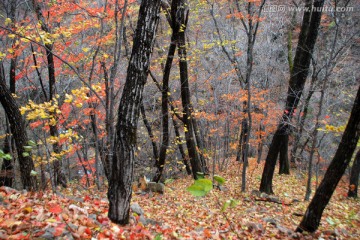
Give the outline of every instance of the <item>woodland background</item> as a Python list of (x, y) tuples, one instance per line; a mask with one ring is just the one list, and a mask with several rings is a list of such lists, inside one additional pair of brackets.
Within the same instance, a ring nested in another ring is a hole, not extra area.
[[(307, 201), (317, 187), (336, 152), (351, 112), (359, 84), (359, 3), (355, 1), (325, 1), (325, 7), (338, 7), (338, 11), (323, 11), (315, 47), (311, 57), (309, 73), (298, 105), (291, 114), (289, 124), (289, 144), (287, 153), (290, 175), (275, 175), (274, 194), (284, 194), (277, 186), (284, 184), (286, 188), (302, 189), (300, 194), (292, 189), (279, 200), (257, 195), (262, 168), (271, 142), (278, 125), (283, 119), (284, 105), (288, 96), (288, 87), (301, 29), (304, 11), (302, 1), (229, 1), (193, 0), (187, 2), (176, 12), (171, 12), (172, 2), (163, 1), (146, 84), (144, 88), (136, 133), (137, 139), (134, 167), (134, 181), (145, 176), (152, 181), (166, 183), (169, 201), (184, 189), (191, 185), (192, 154), (199, 158), (205, 174), (214, 180), (214, 175), (223, 176), (227, 183), (221, 188), (234, 199), (268, 202), (282, 206), (277, 213), (286, 216), (287, 207), (294, 203), (294, 199), (301, 200), (302, 211), (307, 202), (303, 202), (307, 183)], [(98, 204), (103, 209), (107, 202), (104, 195), (111, 169), (118, 108), (125, 83), (137, 24), (140, 1), (107, 0), (43, 1), (3, 0), (0, 4), (0, 58), (1, 92), (9, 91), (21, 114), (17, 121), (25, 118), (24, 127), (27, 141), (20, 150), (13, 139), (14, 131), (10, 126), (4, 108), (0, 108), (0, 138), (2, 170), (0, 176), (1, 184), (17, 189), (21, 188), (44, 190), (50, 202), (57, 196), (70, 195), (69, 187), (76, 198), (87, 193), (80, 207), (92, 202), (99, 193)], [(174, 31), (177, 27), (179, 33), (184, 33), (186, 55), (172, 53), (173, 61), (169, 68), (168, 53), (174, 44)], [(216, 224), (207, 230), (203, 227), (198, 238), (219, 235), (239, 237), (239, 231), (230, 227), (221, 234), (213, 229), (221, 229)], [(32, 197), (4, 188), (4, 195), (19, 194), (16, 199), (23, 209), (32, 206), (24, 214), (35, 212), (35, 203), (21, 205)], [(189, 109), (185, 108), (182, 93), (187, 86), (182, 80), (179, 66), (185, 59), (187, 64)], [(270, 237), (268, 230), (258, 227), (258, 219), (243, 224), (251, 234)], [(354, 213), (348, 213), (350, 221), (338, 236), (356, 237), (358, 233), (347, 229), (359, 224)], [(177, 231), (175, 226), (169, 226), (169, 234), (163, 228), (144, 233), (144, 229), (137, 229), (141, 237), (154, 237), (154, 231), (165, 237)], [(96, 224), (87, 226), (86, 227), (78, 236), (107, 235)], [(209, 203), (221, 217), (224, 199), (212, 196)], [(345, 201), (344, 208), (359, 208), (359, 200), (346, 200), (336, 195), (337, 200)], [(194, 153), (189, 146), (187, 140), (189, 132), (195, 140)], [(53, 214), (62, 214), (53, 202), (48, 210)], [(163, 89), (166, 69), (170, 71), (168, 77), (168, 88)], [(168, 122), (168, 140), (164, 138), (164, 122)], [(106, 225), (113, 237), (120, 232)], [(206, 204), (204, 199), (191, 200), (195, 204)], [(330, 218), (329, 225), (336, 227), (338, 223)], [(349, 179), (345, 178), (343, 184), (347, 191)], [(190, 196), (185, 196), (178, 205), (184, 204)], [(63, 231), (59, 236), (66, 233), (66, 227), (58, 224)], [(346, 177), (350, 174), (352, 163), (346, 170)], [(75, 200), (64, 197), (64, 204)], [(287, 230), (281, 229), (278, 224), (281, 234), (288, 234)], [(228, 227), (233, 223), (225, 216)], [(138, 226), (137, 218), (131, 227)], [(309, 172), (309, 161), (314, 164)], [(24, 170), (29, 178), (26, 184)], [(105, 210), (98, 211), (103, 218)], [(2, 107), (6, 98), (2, 96)], [(9, 235), (19, 233), (8, 231)], [(15, 229), (21, 226), (14, 223)]]

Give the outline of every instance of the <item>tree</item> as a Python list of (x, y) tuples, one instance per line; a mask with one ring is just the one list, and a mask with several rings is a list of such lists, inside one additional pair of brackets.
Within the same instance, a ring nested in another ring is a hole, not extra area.
[(134, 157), (135, 159), (136, 135), (137, 127), (144, 86), (147, 79), (150, 62), (150, 55), (152, 51), (154, 41), (159, 19), (160, 5), (161, 0), (143, 0), (140, 7), (138, 21), (134, 39), (133, 48), (128, 67), (126, 80), (119, 106), (114, 149), (114, 155), (112, 159), (112, 169), (111, 176), (109, 180), (108, 196), (109, 202), (109, 210), (108, 215), (112, 222), (122, 224), (127, 224), (129, 220), (129, 214), (132, 189)]
[(1, 61), (0, 68), (0, 101), (6, 113), (10, 125), (10, 129), (15, 142), (17, 152), (17, 156), (19, 161), (22, 184), (25, 189), (32, 190), (36, 189), (36, 184), (35, 177), (31, 175), (34, 170), (34, 164), (32, 159), (29, 153), (25, 151), (25, 147), (28, 143), (28, 139), (24, 121), (23, 120), (20, 112), (19, 107), (11, 93), (6, 84), (5, 78), (4, 67)]
[(300, 232), (305, 231), (312, 232), (316, 231), (320, 223), (322, 214), (332, 195), (336, 187), (344, 173), (350, 161), (360, 137), (360, 86), (359, 86), (350, 117), (338, 148), (324, 176), (324, 177), (307, 209), (303, 218), (296, 231)]
[(176, 1), (173, 1), (173, 4), (178, 4), (177, 8), (172, 11), (176, 12), (177, 20), (176, 18), (178, 29), (178, 41), (177, 41), (179, 61), (180, 74), (181, 90), (181, 97), (183, 108), (183, 118), (186, 143), (188, 149), (191, 166), (194, 179), (197, 179), (197, 173), (202, 172), (206, 170), (206, 162), (200, 162), (198, 157), (196, 139), (194, 139), (194, 128), (192, 112), (193, 112), (193, 107), (191, 103), (188, 76), (188, 68), (187, 59), (186, 42), (185, 35), (188, 19), (189, 9), (188, 11), (187, 5), (188, 5), (186, 0), (180, 0)]
[(360, 169), (360, 150), (359, 150), (356, 155), (354, 161), (352, 168), (351, 167), (350, 180), (349, 186), (348, 197), (358, 198), (357, 191), (359, 181)]
[[(53, 51), (53, 43), (45, 43), (46, 56), (47, 60), (48, 77), (49, 85), (49, 99), (46, 100), (50, 102), (54, 100), (56, 92), (55, 83), (56, 85), (55, 70), (55, 65)], [(62, 160), (54, 160), (53, 164), (54, 170), (54, 185), (56, 186), (61, 184), (63, 187), (67, 187), (67, 183), (65, 175), (62, 169)], [(49, 34), (51, 33), (51, 30), (47, 24), (39, 4), (37, 0), (33, 0), (33, 4), (36, 15), (43, 31)], [(58, 132), (57, 125), (50, 124), (50, 135), (53, 137), (58, 137)], [(61, 146), (56, 143), (53, 146), (53, 151), (57, 154), (61, 153)]]
[[(272, 186), (272, 180), (278, 155), (280, 155), (280, 173), (289, 173), (288, 148), (288, 144), (290, 128), (289, 125), (298, 105), (309, 71), (309, 67), (317, 37), (320, 24), (321, 16), (322, 12), (317, 10), (321, 9), (324, 3), (324, 0), (314, 1), (313, 5), (311, 0), (306, 1), (306, 6), (313, 10), (304, 12), (303, 20), (297, 48), (290, 76), (290, 79), (284, 111), (280, 122), (275, 133), (269, 148), (264, 169), (261, 180), (260, 188), (260, 192), (273, 193)], [(311, 8), (312, 5), (315, 8)]]

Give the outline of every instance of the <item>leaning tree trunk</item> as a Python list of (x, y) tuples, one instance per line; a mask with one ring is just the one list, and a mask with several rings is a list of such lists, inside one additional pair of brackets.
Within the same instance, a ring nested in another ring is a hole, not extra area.
[(312, 200), (309, 205), (301, 222), (296, 231), (300, 232), (304, 231), (311, 232), (315, 232), (319, 226), (322, 214), (332, 195), (337, 185), (344, 173), (349, 163), (350, 162), (360, 136), (360, 86), (359, 86), (349, 120), (335, 155), (326, 172), (323, 179), (318, 188)]
[[(310, 63), (317, 37), (322, 13), (321, 11), (315, 11), (311, 12), (305, 11), (297, 48), (290, 78), (285, 108), (281, 122), (280, 122), (270, 145), (263, 172), (260, 187), (260, 192), (273, 193), (272, 186), (272, 181), (276, 163), (277, 157), (280, 154), (280, 173), (289, 173), (289, 164), (287, 151), (289, 138), (289, 124), (296, 109), (298, 104), (308, 75)], [(324, 3), (324, 0), (318, 0), (320, 1), (315, 1), (313, 5), (314, 9), (321, 9)], [(310, 2), (312, 1), (308, 0), (305, 5), (311, 8)]]
[(350, 176), (350, 181), (349, 186), (348, 197), (358, 198), (357, 197), (357, 190), (359, 181), (360, 169), (360, 150), (359, 150), (356, 155), (351, 171)]
[(4, 70), (2, 63), (0, 66), (0, 101), (4, 109), (10, 124), (10, 129), (13, 137), (15, 141), (20, 168), (21, 178), (24, 189), (32, 190), (36, 189), (36, 179), (31, 175), (31, 171), (34, 170), (34, 165), (33, 161), (31, 157), (25, 154), (24, 146), (26, 146), (28, 142), (28, 139), (24, 121), (23, 120), (20, 112), (19, 107), (16, 102), (10, 91), (6, 85)]
[(129, 220), (129, 213), (132, 190), (131, 186), (133, 179), (133, 168), (135, 155), (136, 139), (136, 134), (141, 102), (144, 87), (148, 74), (150, 62), (150, 55), (152, 51), (159, 19), (160, 7), (160, 0), (143, 0), (140, 7), (138, 21), (133, 46), (132, 52), (128, 67), (126, 81), (120, 102), (118, 112), (118, 119), (116, 127), (116, 132), (114, 148), (114, 155), (112, 159), (112, 170), (110, 178), (108, 191), (109, 207), (108, 215), (111, 221), (120, 224), (127, 224)]

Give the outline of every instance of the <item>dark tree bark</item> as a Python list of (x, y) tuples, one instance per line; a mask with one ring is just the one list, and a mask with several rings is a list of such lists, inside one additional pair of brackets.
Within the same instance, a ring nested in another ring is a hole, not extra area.
[[(0, 186), (3, 186), (12, 187), (14, 177), (14, 173), (13, 168), (14, 170), (13, 164), (13, 160), (10, 159), (10, 160), (3, 159), (3, 162), (1, 167), (0, 176)], [(10, 147), (11, 141), (10, 132), (11, 131), (7, 130), (7, 135), (4, 142), (3, 152), (6, 154), (10, 153)]]
[(26, 146), (28, 142), (28, 139), (24, 121), (23, 120), (20, 112), (19, 107), (6, 85), (4, 70), (2, 63), (0, 66), (0, 101), (4, 109), (10, 124), (10, 129), (13, 137), (15, 141), (16, 148), (20, 166), (21, 178), (24, 189), (32, 190), (36, 189), (36, 179), (31, 175), (31, 171), (34, 170), (34, 164), (30, 156), (22, 155), (25, 153), (24, 146)]
[(141, 103), (140, 108), (141, 113), (143, 120), (143, 122), (147, 130), (149, 137), (151, 141), (153, 152), (154, 157), (155, 161), (158, 161), (159, 157), (157, 144), (156, 143), (154, 139), (155, 137), (153, 133), (149, 122), (146, 116), (145, 108), (143, 103)]
[[(53, 101), (55, 94), (55, 86), (56, 82), (55, 73), (54, 57), (52, 52), (53, 48), (53, 44), (46, 43), (45, 46), (47, 61), (49, 88), (49, 97), (48, 101)], [(54, 186), (61, 185), (66, 188), (67, 186), (67, 181), (64, 173), (62, 170), (62, 164), (60, 160), (53, 160), (54, 174)], [(33, 0), (33, 6), (39, 22), (40, 22), (42, 30), (48, 33), (51, 33), (50, 28), (47, 26), (46, 21), (42, 13), (40, 5), (38, 4), (36, 0)], [(57, 138), (58, 134), (57, 126), (55, 125), (50, 125), (50, 135)], [(53, 151), (58, 154), (61, 152), (61, 147), (56, 142), (53, 146)]]
[(136, 144), (136, 134), (142, 96), (145, 83), (148, 75), (150, 62), (150, 55), (152, 51), (159, 19), (160, 5), (161, 0), (143, 0), (140, 7), (138, 21), (134, 39), (132, 52), (128, 67), (126, 81), (120, 102), (118, 112), (118, 119), (116, 127), (116, 132), (114, 148), (114, 155), (112, 159), (112, 170), (108, 188), (109, 210), (108, 215), (111, 221), (120, 224), (127, 224), (129, 220), (129, 213), (132, 190), (134, 155)]
[[(179, 27), (178, 40), (178, 46), (179, 64), (180, 70), (181, 92), (181, 96), (183, 108), (183, 117), (185, 132), (185, 137), (187, 146), (194, 179), (197, 179), (197, 172), (203, 172), (204, 166), (202, 166), (199, 160), (197, 151), (196, 142), (194, 138), (194, 130), (192, 120), (192, 112), (193, 110), (190, 98), (191, 97), (190, 92), (188, 78), (188, 73), (187, 56), (186, 45), (185, 32), (187, 24), (187, 15), (189, 13), (184, 11), (187, 9), (185, 0), (172, 1), (177, 2), (178, 6), (176, 12), (177, 19)], [(172, 8), (172, 10), (176, 8)]]
[(303, 231), (312, 232), (316, 231), (320, 223), (322, 214), (332, 195), (337, 185), (344, 173), (350, 161), (360, 136), (360, 86), (359, 86), (350, 117), (338, 148), (324, 176), (324, 177), (307, 209), (303, 218), (296, 231), (301, 232)]
[[(13, 182), (14, 175), (13, 168), (13, 161), (9, 160), (4, 160), (2, 165), (1, 168), (1, 172), (0, 185), (7, 186), (11, 187)], [(16, 89), (16, 82), (15, 78), (16, 74), (17, 58), (16, 54), (15, 56), (14, 54), (10, 60), (10, 65), (9, 80), (10, 92), (15, 95)], [(13, 28), (14, 27), (16, 19), (15, 20), (16, 10), (17, 0), (14, 0), (10, 2), (10, 9), (8, 17), (12, 20), (11, 24)], [(11, 149), (9, 144), (13, 144), (11, 133), (9, 128), (7, 128), (7, 134), (9, 134), (10, 135), (6, 137), (4, 144), (4, 150), (3, 148), (4, 153), (10, 153), (10, 149)], [(12, 44), (12, 48), (14, 49), (16, 48), (16, 44), (17, 38), (14, 38)], [(1, 76), (4, 78), (5, 80), (5, 76)]]
[(161, 88), (162, 96), (161, 110), (162, 116), (162, 141), (160, 147), (159, 159), (156, 159), (156, 163), (157, 171), (154, 177), (153, 181), (157, 183), (160, 179), (164, 168), (166, 158), (166, 154), (169, 143), (169, 114), (168, 110), (169, 98), (168, 93), (169, 95), (169, 81), (172, 64), (174, 56), (176, 49), (176, 44), (177, 32), (172, 25), (173, 31), (171, 38), (171, 42), (168, 51), (167, 59), (165, 64), (163, 77), (162, 90)]
[(182, 138), (180, 132), (178, 124), (175, 119), (174, 115), (172, 113), (172, 120), (174, 128), (176, 139), (176, 140), (180, 154), (181, 154), (186, 171), (188, 175), (191, 175), (192, 171), (185, 153), (183, 145), (181, 142), (182, 142)]
[(359, 182), (360, 168), (360, 150), (359, 150), (356, 155), (355, 158), (351, 171), (350, 176), (350, 182), (349, 186), (348, 197), (349, 197), (357, 198), (357, 190)]
[[(263, 173), (260, 186), (260, 192), (273, 193), (272, 186), (272, 181), (276, 163), (277, 157), (280, 153), (280, 173), (289, 173), (289, 164), (287, 151), (289, 136), (289, 124), (297, 107), (308, 75), (310, 62), (316, 41), (322, 13), (321, 11), (305, 11), (304, 14), (299, 40), (291, 73), (285, 108), (281, 121), (278, 126), (269, 148)], [(314, 1), (313, 7), (316, 9), (321, 9), (324, 3), (324, 0)], [(306, 5), (311, 8), (311, 1), (307, 0)]]

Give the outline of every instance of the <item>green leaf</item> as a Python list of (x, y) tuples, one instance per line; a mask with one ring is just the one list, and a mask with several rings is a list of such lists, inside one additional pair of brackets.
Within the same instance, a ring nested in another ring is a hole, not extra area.
[(31, 155), (27, 152), (23, 152), (22, 155), (23, 157), (27, 157)]
[(155, 240), (162, 240), (163, 239), (161, 234), (157, 234), (154, 239)]
[(33, 147), (38, 145), (32, 140), (29, 140), (28, 143), (28, 145)]
[(1, 157), (0, 158), (3, 158), (5, 160), (11, 160), (12, 158), (13, 157), (9, 154), (5, 154)]
[(37, 176), (38, 174), (36, 171), (32, 170), (31, 169), (30, 175), (33, 176)]
[(221, 212), (224, 212), (230, 205), (231, 201), (230, 200), (226, 200), (228, 201), (225, 201), (221, 209)]
[(212, 190), (213, 187), (212, 182), (211, 180), (207, 179), (198, 179), (196, 180), (195, 180), (194, 184), (187, 188), (187, 192), (188, 190), (192, 195), (197, 196), (205, 196), (208, 192)]
[(223, 185), (224, 184), (226, 180), (222, 177), (218, 175), (214, 175), (214, 179), (217, 183), (218, 182), (219, 185)]
[(201, 197), (206, 195), (207, 192), (206, 191), (205, 192), (203, 187), (199, 185), (194, 184), (192, 185), (191, 186), (187, 188), (187, 192), (188, 190), (193, 196), (197, 196)]
[(195, 184), (202, 186), (204, 189), (204, 191), (208, 191), (207, 192), (211, 190), (212, 190), (213, 186), (212, 181), (208, 179), (199, 179), (195, 181)]
[(24, 150), (27, 152), (31, 152), (32, 150), (32, 146), (23, 146)]
[(239, 200), (231, 199), (230, 202), (230, 207), (232, 208), (237, 206), (239, 202)]

